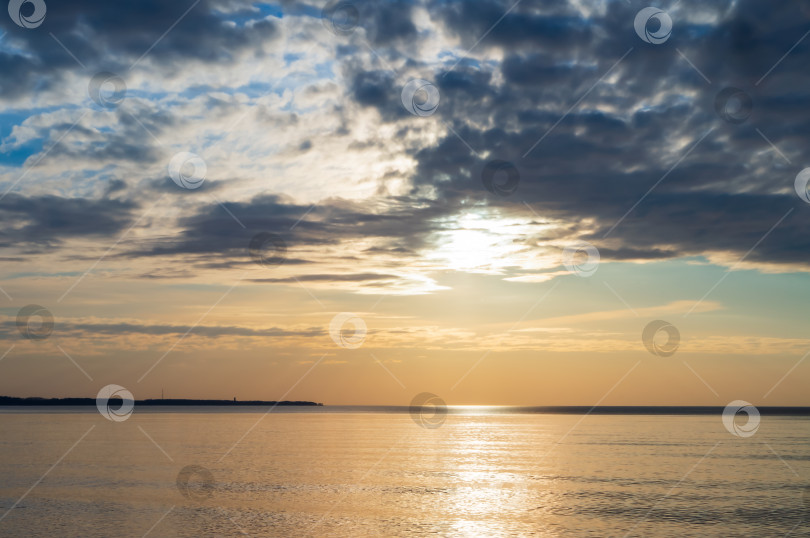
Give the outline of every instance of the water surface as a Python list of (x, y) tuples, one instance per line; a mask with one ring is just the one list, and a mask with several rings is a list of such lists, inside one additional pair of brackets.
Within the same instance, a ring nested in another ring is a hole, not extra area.
[[(735, 437), (724, 428), (719, 416), (603, 416), (524, 414), (491, 414), (482, 409), (448, 416), (440, 428), (420, 428), (408, 414), (325, 408), (275, 409), (272, 414), (203, 410), (136, 412), (124, 422), (111, 422), (88, 409), (0, 414), (0, 536), (21, 536), (319, 536), (785, 536), (806, 536), (810, 530), (805, 490), (810, 477), (810, 418), (764, 416), (756, 434), (749, 438)], [(178, 472), (191, 464), (207, 470), (215, 482), (207, 489), (204, 475), (194, 473), (186, 496), (177, 487)]]

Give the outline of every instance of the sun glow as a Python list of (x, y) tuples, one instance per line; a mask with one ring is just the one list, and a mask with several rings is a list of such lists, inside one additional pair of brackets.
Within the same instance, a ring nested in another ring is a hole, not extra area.
[(505, 274), (508, 269), (527, 270), (550, 269), (558, 265), (559, 256), (556, 250), (541, 243), (542, 239), (550, 235), (550, 231), (558, 228), (557, 224), (550, 222), (528, 222), (524, 219), (503, 217), (497, 210), (486, 208), (477, 208), (463, 213), (443, 223), (445, 229), (435, 235), (433, 242), (435, 247), (430, 257), (448, 269), (473, 273), (490, 274)]

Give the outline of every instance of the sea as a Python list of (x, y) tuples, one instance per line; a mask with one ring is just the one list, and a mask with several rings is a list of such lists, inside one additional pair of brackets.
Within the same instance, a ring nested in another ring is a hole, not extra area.
[(0, 536), (95, 537), (201, 537), (432, 536), (465, 537), (565, 536), (603, 537), (614, 536), (718, 537), (810, 536), (810, 417), (763, 415), (755, 428), (728, 428), (719, 415), (621, 415), (525, 413), (482, 407), (458, 408), (447, 414), (424, 416), (404, 408), (344, 407), (211, 408), (139, 408), (130, 415), (105, 418), (93, 408), (7, 408), (0, 410)]

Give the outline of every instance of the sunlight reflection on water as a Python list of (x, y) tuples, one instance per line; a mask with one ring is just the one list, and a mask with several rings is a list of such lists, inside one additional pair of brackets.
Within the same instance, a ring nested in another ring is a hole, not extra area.
[[(419, 428), (406, 414), (288, 413), (268, 415), (229, 455), (222, 456), (257, 420), (256, 413), (136, 413), (125, 423), (112, 423), (92, 414), (0, 415), (4, 435), (0, 443), (0, 506), (4, 514), (92, 424), (96, 428), (1, 522), (0, 534), (79, 536), (141, 535), (157, 524), (149, 536), (372, 536), (440, 535), (444, 536), (613, 535), (783, 535), (801, 522), (807, 509), (802, 498), (810, 459), (810, 421), (804, 418), (765, 417), (755, 438), (733, 438), (716, 416), (589, 416), (572, 431), (580, 415), (503, 414), (489, 407), (471, 406), (455, 409), (439, 429)], [(208, 469), (215, 480), (211, 496), (180, 495), (175, 482), (179, 472), (191, 464)]]

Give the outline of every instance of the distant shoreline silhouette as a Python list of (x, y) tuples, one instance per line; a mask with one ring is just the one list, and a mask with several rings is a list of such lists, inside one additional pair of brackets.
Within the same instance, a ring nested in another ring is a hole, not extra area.
[[(287, 406), (323, 406), (323, 404), (309, 401), (269, 401), (253, 400), (239, 401), (235, 399), (231, 400), (196, 399), (147, 399), (145, 400), (134, 400), (135, 406), (256, 406), (260, 405)], [(96, 406), (96, 398), (51, 398), (29, 397), (25, 398), (0, 396), (0, 406)]]
[[(721, 406), (532, 406), (450, 406), (446, 408), (447, 414), (548, 414), (601, 415), (722, 415), (725, 408)], [(134, 401), (136, 406), (174, 406), (201, 407), (212, 406), (231, 407), (288, 406), (327, 407), (331, 412), (406, 413), (413, 412), (410, 406), (370, 405), (334, 405), (326, 406), (322, 403), (307, 401), (218, 400), (210, 399), (147, 399)], [(20, 406), (32, 407), (95, 406), (97, 401), (92, 398), (49, 398), (31, 397), (25, 398), (0, 396), (0, 408)], [(810, 416), (810, 407), (786, 406), (765, 406), (757, 408), (762, 416)]]

